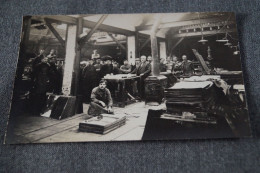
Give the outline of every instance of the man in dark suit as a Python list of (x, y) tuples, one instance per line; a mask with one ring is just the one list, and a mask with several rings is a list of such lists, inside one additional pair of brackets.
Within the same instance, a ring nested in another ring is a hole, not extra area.
[(141, 63), (137, 66), (136, 67), (136, 68), (130, 73), (135, 74), (138, 76), (144, 76), (144, 78), (145, 78), (149, 76), (151, 72), (151, 64), (146, 61), (146, 56), (142, 55), (144, 56), (141, 56)]
[(142, 99), (143, 97), (144, 99), (144, 82), (145, 78), (146, 78), (150, 75), (151, 71), (151, 64), (146, 61), (146, 56), (142, 55), (144, 56), (141, 56), (141, 63), (137, 66), (136, 67), (131, 73), (133, 74), (137, 74), (135, 75), (140, 76), (140, 82), (137, 83), (138, 87), (139, 93)]

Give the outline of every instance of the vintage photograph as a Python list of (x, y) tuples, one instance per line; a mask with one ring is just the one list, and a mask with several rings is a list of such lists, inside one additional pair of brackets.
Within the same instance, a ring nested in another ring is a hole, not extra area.
[(183, 139), (238, 138), (251, 136), (250, 125), (241, 65), (239, 44), (235, 14), (231, 12), (194, 12), (190, 13), (108, 14), (62, 15), (24, 16), (21, 33), (21, 39), (8, 125), (4, 144), (37, 143), (117, 141), (164, 140)]

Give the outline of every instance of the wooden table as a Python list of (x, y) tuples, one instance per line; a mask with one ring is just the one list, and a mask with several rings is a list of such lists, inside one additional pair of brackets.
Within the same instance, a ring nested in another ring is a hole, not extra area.
[[(136, 85), (136, 83), (140, 83), (140, 76), (136, 76), (135, 74), (119, 74), (115, 75), (108, 75), (103, 78), (108, 81), (108, 88), (111, 92), (113, 100), (114, 106), (123, 107), (124, 107), (128, 104), (136, 101), (135, 96), (139, 94), (139, 90), (138, 87), (140, 87)], [(137, 86), (137, 90), (136, 88)]]

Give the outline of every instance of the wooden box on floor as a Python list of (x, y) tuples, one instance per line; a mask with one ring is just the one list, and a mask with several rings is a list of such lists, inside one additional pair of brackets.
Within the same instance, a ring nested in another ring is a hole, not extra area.
[(82, 107), (82, 103), (80, 97), (72, 96), (58, 96), (57, 100), (54, 101), (52, 107), (50, 117), (55, 119), (59, 119), (59, 120), (70, 117), (76, 114), (81, 113), (83, 112)]
[(105, 114), (101, 114), (101, 116), (99, 117), (94, 117), (79, 123), (79, 130), (85, 132), (89, 132), (101, 134), (105, 134), (120, 127), (124, 125), (126, 121), (126, 116), (124, 115), (119, 115)]

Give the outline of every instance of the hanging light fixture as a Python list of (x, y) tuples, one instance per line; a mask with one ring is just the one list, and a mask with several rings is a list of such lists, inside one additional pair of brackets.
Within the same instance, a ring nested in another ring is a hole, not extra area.
[(209, 41), (205, 39), (204, 38), (202, 30), (203, 32), (203, 30), (200, 19), (200, 16), (198, 12), (198, 17), (200, 22), (201, 34), (202, 37), (200, 38), (202, 39), (197, 42), (204, 44)]
[(203, 34), (201, 40), (197, 41), (203, 44), (204, 44), (209, 41), (205, 39), (204, 38)]
[(228, 42), (223, 45), (230, 46), (232, 45), (230, 42)]
[(226, 33), (224, 38), (216, 40), (216, 42), (228, 42), (229, 40), (227, 38), (227, 33)]
[(238, 50), (238, 45), (236, 46), (234, 46), (236, 50), (233, 52), (233, 55), (237, 55), (241, 52)]

